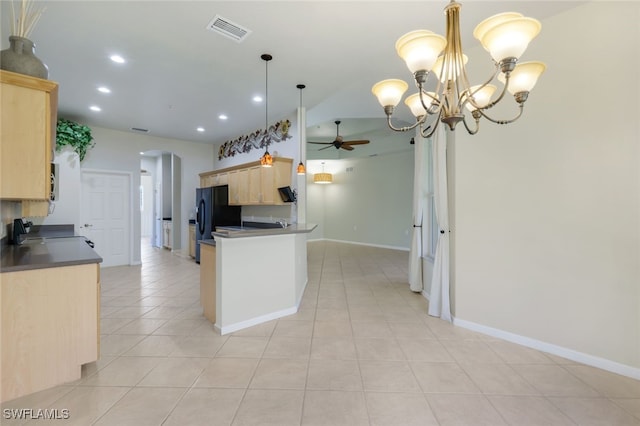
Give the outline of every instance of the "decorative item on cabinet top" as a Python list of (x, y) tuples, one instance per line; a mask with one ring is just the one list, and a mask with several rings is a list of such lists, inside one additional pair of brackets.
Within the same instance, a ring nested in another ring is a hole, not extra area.
[(253, 148), (258, 149), (265, 148), (268, 144), (273, 143), (281, 142), (292, 137), (288, 132), (291, 125), (290, 120), (282, 120), (264, 129), (259, 129), (249, 135), (245, 135), (233, 140), (227, 141), (220, 146), (218, 156), (219, 160), (239, 154), (250, 152)]
[(48, 68), (44, 62), (35, 56), (35, 43), (28, 38), (43, 12), (45, 8), (34, 8), (32, 0), (21, 0), (17, 15), (14, 5), (14, 1), (10, 1), (11, 7), (11, 34), (9, 38), (10, 43), (10, 47), (0, 52), (0, 69), (44, 79), (48, 79)]

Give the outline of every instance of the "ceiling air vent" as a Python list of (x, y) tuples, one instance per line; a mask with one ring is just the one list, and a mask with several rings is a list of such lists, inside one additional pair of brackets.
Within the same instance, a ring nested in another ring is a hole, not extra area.
[(147, 133), (150, 131), (147, 129), (135, 127), (132, 127), (131, 130), (134, 131), (143, 133)]
[(216, 15), (209, 23), (206, 28), (208, 29), (233, 40), (237, 42), (241, 42), (252, 32), (248, 29), (244, 28), (237, 24), (227, 19), (220, 16), (221, 15)]

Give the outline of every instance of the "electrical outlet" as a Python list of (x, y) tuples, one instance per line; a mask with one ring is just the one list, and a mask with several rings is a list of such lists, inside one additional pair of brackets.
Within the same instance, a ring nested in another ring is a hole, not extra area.
[(357, 225), (354, 225), (353, 227), (353, 231), (356, 232), (357, 230)]

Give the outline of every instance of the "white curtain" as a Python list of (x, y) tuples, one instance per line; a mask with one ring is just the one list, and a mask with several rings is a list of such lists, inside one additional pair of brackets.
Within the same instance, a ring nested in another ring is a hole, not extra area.
[(422, 231), (424, 212), (424, 198), (423, 194), (426, 188), (425, 174), (426, 162), (424, 157), (426, 151), (424, 148), (426, 140), (420, 136), (420, 131), (418, 130), (414, 139), (414, 172), (413, 195), (413, 220), (412, 239), (409, 256), (409, 281), (410, 289), (415, 292), (421, 292), (423, 289), (423, 273), (422, 264), (423, 248)]
[(428, 314), (451, 322), (449, 283), (449, 240), (448, 207), (447, 168), (447, 156), (446, 152), (447, 142), (444, 126), (442, 122), (432, 137), (432, 154), (435, 208), (439, 234), (437, 244), (432, 279)]

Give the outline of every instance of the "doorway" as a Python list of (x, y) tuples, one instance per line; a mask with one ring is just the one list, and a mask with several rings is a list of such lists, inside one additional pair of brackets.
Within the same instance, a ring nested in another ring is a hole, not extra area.
[(132, 191), (131, 185), (132, 177), (130, 173), (103, 171), (95, 171), (83, 170), (81, 174), (81, 224), (79, 228), (80, 234), (94, 242), (96, 252), (103, 258), (102, 267), (125, 265), (131, 264), (132, 231), (130, 202)]
[[(181, 229), (181, 176), (180, 157), (170, 152), (152, 150), (142, 153), (141, 161), (140, 192), (141, 196), (140, 201), (141, 245), (149, 245), (156, 248), (171, 247), (172, 251), (181, 250), (182, 245), (181, 238), (182, 234)], [(165, 227), (167, 222), (171, 223), (172, 230), (170, 234), (171, 242), (167, 244), (164, 238), (166, 231)]]

